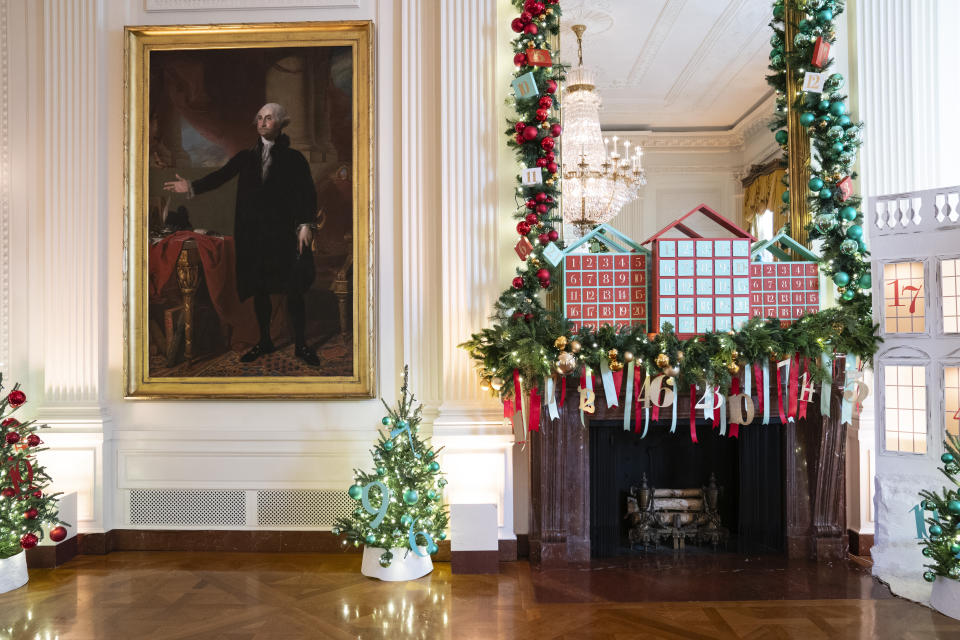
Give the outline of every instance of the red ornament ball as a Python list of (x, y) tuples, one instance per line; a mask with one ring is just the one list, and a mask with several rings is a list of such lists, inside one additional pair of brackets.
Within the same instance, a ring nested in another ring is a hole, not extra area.
[(538, 241), (543, 245), (547, 245), (550, 241), (548, 234), (544, 233), (542, 233), (538, 235)]
[(546, 170), (551, 173), (557, 173), (558, 171), (558, 165), (554, 162), (549, 162), (547, 165)]
[(527, 214), (525, 218), (526, 222), (531, 225), (535, 225), (539, 222), (539, 218), (537, 214), (532, 212)]
[(549, 278), (545, 279), (543, 279), (539, 281), (540, 286), (545, 289), (550, 287), (551, 282)]
[(546, 120), (549, 116), (549, 110), (541, 108), (536, 110), (535, 115), (536, 120), (542, 122)]
[(539, 132), (537, 127), (531, 125), (527, 125), (524, 129), (522, 133), (525, 140), (530, 141), (535, 140), (538, 136)]
[(65, 539), (67, 535), (67, 531), (65, 527), (61, 526), (58, 526), (50, 530), (49, 535), (50, 539), (55, 542), (59, 542)]
[(516, 141), (518, 145), (523, 145), (526, 141), (523, 137), (522, 133), (517, 133), (515, 137), (515, 141)]
[(523, 129), (526, 127), (526, 123), (522, 121), (519, 121), (515, 123), (514, 128), (516, 133), (522, 133)]
[(511, 28), (514, 32), (519, 33), (523, 31), (525, 26), (522, 20), (518, 17), (511, 21)]
[(524, 33), (531, 35), (535, 35), (538, 33), (538, 29), (535, 23), (531, 22), (524, 27)]
[(16, 408), (22, 405), (26, 402), (26, 396), (23, 391), (17, 390), (13, 390), (8, 394), (7, 399), (9, 403), (12, 407)]
[(525, 0), (523, 7), (524, 10), (533, 13), (537, 13), (533, 10), (538, 1), (539, 0)]
[(550, 94), (556, 93), (558, 86), (556, 81), (552, 79), (548, 79), (546, 83), (545, 91)]
[(5, 441), (9, 444), (16, 444), (20, 439), (20, 435), (16, 432), (8, 432), (5, 437)]
[(517, 66), (522, 66), (526, 64), (527, 60), (526, 54), (521, 52), (522, 53), (517, 53), (514, 57), (514, 64)]
[(550, 128), (550, 135), (555, 138), (560, 136), (562, 132), (562, 126), (559, 124), (553, 124)]
[(524, 316), (525, 320), (528, 322), (532, 321), (534, 318), (534, 314), (532, 313), (526, 313)]
[(551, 196), (547, 196), (546, 201), (548, 203), (553, 203), (554, 201), (554, 200)]
[(547, 234), (550, 240), (552, 241), (556, 241), (559, 237), (559, 233), (555, 230), (550, 230)]
[(544, 157), (546, 158), (548, 162), (554, 162), (556, 159), (555, 153), (552, 151), (548, 151), (545, 155)]
[(540, 108), (544, 108), (548, 109), (552, 107), (553, 100), (551, 96), (542, 96), (539, 101), (538, 104)]
[(516, 229), (519, 235), (524, 236), (528, 235), (530, 232), (530, 226), (526, 221), (522, 221), (517, 224)]
[(512, 279), (512, 285), (516, 290), (522, 289), (524, 284), (523, 279), (519, 276), (516, 277)]
[(38, 539), (36, 535), (32, 533), (27, 533), (20, 539), (20, 544), (23, 549), (31, 549), (37, 545)]
[(528, 199), (525, 204), (526, 208), (532, 210), (536, 208), (537, 203), (535, 199)]
[(36, 498), (42, 498), (43, 496), (42, 492), (41, 490), (37, 490), (31, 495)]
[(542, 15), (545, 11), (545, 6), (542, 2), (536, 1), (533, 5), (531, 13), (535, 15)]
[(547, 198), (547, 194), (543, 192), (539, 192), (535, 194), (534, 199), (537, 203), (541, 203), (546, 202)]
[(541, 268), (536, 272), (536, 277), (541, 280), (550, 279), (550, 271), (545, 268)]
[(520, 312), (516, 312), (512, 315), (513, 319), (518, 320), (523, 319), (524, 315), (524, 314)]
[(39, 514), (38, 510), (34, 508), (29, 508), (24, 514), (25, 519), (36, 519)]
[(8, 427), (16, 427), (21, 424), (16, 418), (10, 417), (2, 421), (0, 426), (7, 428)]
[(520, 19), (524, 24), (528, 24), (532, 21), (533, 17), (532, 13), (528, 11), (523, 11), (520, 15)]
[(536, 166), (541, 167), (541, 168), (545, 167), (548, 163), (547, 159), (543, 157), (539, 157), (535, 162)]
[(0, 495), (6, 498), (11, 498), (16, 496), (16, 490), (12, 487), (5, 487), (0, 491)]
[(42, 441), (38, 435), (34, 434), (30, 434), (27, 438), (27, 445), (34, 447), (40, 445)]
[(554, 139), (550, 137), (546, 137), (541, 141), (541, 145), (543, 149), (548, 151), (553, 149), (555, 145)]
[(546, 214), (548, 211), (548, 206), (545, 204), (540, 204), (536, 205), (536, 210), (538, 214)]

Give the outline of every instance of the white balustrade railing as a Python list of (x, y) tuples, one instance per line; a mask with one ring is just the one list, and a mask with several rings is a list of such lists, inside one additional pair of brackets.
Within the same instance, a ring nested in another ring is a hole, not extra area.
[(960, 222), (960, 185), (902, 193), (868, 197), (865, 215), (870, 226), (869, 232), (872, 237), (931, 231), (952, 226)]

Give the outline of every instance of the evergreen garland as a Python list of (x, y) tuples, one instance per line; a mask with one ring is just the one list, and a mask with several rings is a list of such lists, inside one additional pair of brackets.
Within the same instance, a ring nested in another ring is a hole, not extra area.
[(944, 465), (940, 470), (954, 484), (953, 488), (943, 488), (940, 494), (926, 490), (921, 492), (923, 509), (933, 514), (925, 520), (928, 525), (929, 536), (920, 543), (923, 547), (922, 554), (932, 562), (924, 566), (928, 569), (923, 575), (925, 581), (934, 582), (937, 576), (953, 579), (960, 579), (960, 494), (957, 489), (960, 485), (960, 480), (957, 476), (960, 471), (960, 438), (948, 433), (944, 444), (947, 451), (940, 457)]

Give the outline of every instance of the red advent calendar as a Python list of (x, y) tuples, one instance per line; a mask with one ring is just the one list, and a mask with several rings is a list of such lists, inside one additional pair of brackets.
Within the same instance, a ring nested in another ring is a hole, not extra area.
[[(648, 311), (649, 253), (612, 227), (600, 225), (564, 251), (564, 316), (573, 323), (573, 332), (585, 327), (595, 330), (602, 325), (612, 325), (618, 330), (626, 326), (640, 326), (646, 332)], [(606, 253), (580, 253), (576, 250), (595, 238), (610, 250)]]
[[(700, 205), (644, 242), (652, 246), (653, 270), (652, 325), (657, 331), (666, 323), (671, 324), (679, 337), (684, 338), (710, 331), (725, 331), (737, 329), (748, 321), (750, 316), (750, 267), (752, 235), (705, 205)], [(727, 233), (728, 237), (705, 237), (691, 227), (696, 218), (703, 218)]]
[[(750, 315), (779, 319), (783, 327), (807, 313), (814, 313), (820, 310), (820, 274), (818, 256), (781, 230), (773, 239), (755, 244), (752, 253), (750, 288)], [(763, 261), (767, 254), (777, 258), (777, 262)], [(792, 256), (786, 250), (793, 251)]]

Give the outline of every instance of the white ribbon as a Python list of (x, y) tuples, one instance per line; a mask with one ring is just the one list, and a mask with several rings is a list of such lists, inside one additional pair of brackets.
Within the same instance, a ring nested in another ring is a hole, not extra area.
[(722, 393), (718, 393), (715, 395), (719, 398), (720, 424), (720, 435), (723, 436), (727, 434), (727, 408), (725, 405), (725, 397)]
[(825, 380), (821, 383), (821, 392), (820, 407), (822, 416), (829, 418), (831, 413), (831, 390), (832, 382), (833, 360), (825, 353), (821, 353), (821, 362), (827, 373)]
[(559, 419), (558, 408), (556, 402), (556, 397), (554, 379), (552, 376), (544, 377), (544, 386), (548, 402), (548, 412), (551, 420)]
[[(675, 434), (677, 425), (677, 408), (679, 397), (679, 391), (675, 380), (672, 408), (671, 427), (670, 432)], [(692, 398), (691, 402), (695, 401)]]
[(750, 364), (746, 364), (744, 368), (744, 387), (742, 392), (747, 396), (751, 396), (751, 388), (752, 372)]
[[(848, 399), (848, 393), (843, 393), (841, 409), (841, 424), (845, 424), (852, 423), (853, 401), (856, 397), (856, 393), (851, 393), (852, 399)], [(853, 354), (847, 353), (845, 361), (844, 388), (844, 392), (851, 379), (850, 373), (856, 371), (856, 358)]]
[(631, 429), (630, 423), (631, 411), (633, 405), (635, 365), (635, 362), (631, 361), (627, 366), (627, 377), (623, 427), (624, 431), (630, 431)]
[(705, 388), (705, 392), (703, 400), (704, 404), (703, 409), (703, 414), (704, 420), (712, 420), (714, 403), (713, 398), (713, 387), (708, 383)]
[(769, 361), (763, 365), (763, 388), (764, 406), (762, 420), (762, 425), (769, 425), (770, 419), (770, 376)]
[(612, 373), (609, 367), (608, 361), (602, 358), (600, 367), (602, 384), (604, 391), (608, 407), (614, 407), (619, 406), (615, 386), (613, 380)]

